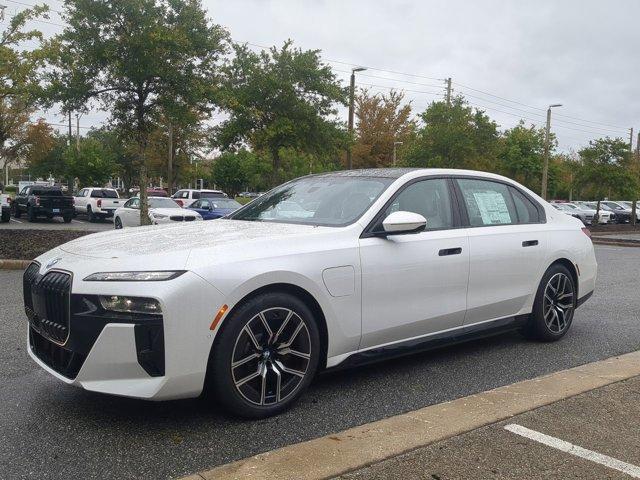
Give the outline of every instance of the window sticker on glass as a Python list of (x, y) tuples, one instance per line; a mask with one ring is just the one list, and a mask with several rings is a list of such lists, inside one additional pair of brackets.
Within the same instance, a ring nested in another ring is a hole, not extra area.
[(511, 224), (511, 219), (506, 202), (502, 194), (494, 191), (486, 191), (484, 192), (474, 192), (473, 195), (479, 210), (483, 223), (486, 225), (497, 224)]

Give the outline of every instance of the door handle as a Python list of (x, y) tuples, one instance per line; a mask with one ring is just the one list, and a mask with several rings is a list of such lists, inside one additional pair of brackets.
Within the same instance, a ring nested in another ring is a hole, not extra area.
[(462, 252), (462, 248), (460, 247), (456, 247), (458, 248), (453, 248), (443, 249), (439, 250), (439, 256), (444, 256), (461, 254)]
[(529, 240), (527, 241), (523, 241), (522, 243), (522, 247), (536, 246), (539, 243), (538, 240)]

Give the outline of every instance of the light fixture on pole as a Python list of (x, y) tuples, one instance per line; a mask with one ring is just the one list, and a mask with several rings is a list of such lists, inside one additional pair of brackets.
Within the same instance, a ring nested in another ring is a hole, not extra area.
[[(364, 71), (367, 69), (364, 67), (356, 67), (351, 70), (350, 85), (349, 102), (348, 125), (348, 130), (350, 137), (353, 131), (354, 117), (354, 107), (355, 85), (355, 73), (358, 72)], [(352, 169), (351, 147), (349, 146), (347, 150), (347, 168)]]
[(550, 134), (551, 110), (553, 108), (562, 106), (562, 104), (553, 104), (548, 106), (547, 114), (545, 135), (544, 154), (544, 163), (542, 177), (542, 185), (541, 194), (542, 198), (547, 199), (548, 170), (549, 164)]
[(397, 165), (396, 164), (396, 149), (398, 145), (402, 145), (404, 143), (401, 141), (394, 141), (393, 148), (393, 166)]

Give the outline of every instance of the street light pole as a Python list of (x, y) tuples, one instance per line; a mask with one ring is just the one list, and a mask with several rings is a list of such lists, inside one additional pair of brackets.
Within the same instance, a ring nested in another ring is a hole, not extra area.
[[(354, 107), (355, 85), (355, 72), (361, 72), (367, 69), (363, 67), (357, 67), (352, 69), (351, 73), (350, 82), (349, 104), (348, 123), (348, 132), (350, 136), (352, 135), (354, 123)], [(351, 146), (349, 146), (347, 150), (347, 168), (352, 170), (352, 165)]]
[(401, 145), (404, 143), (400, 141), (394, 141), (393, 148), (393, 166), (397, 165), (396, 164), (396, 149), (397, 145)]
[(554, 104), (549, 106), (547, 111), (546, 128), (545, 134), (544, 157), (544, 163), (542, 177), (542, 184), (541, 195), (543, 199), (547, 200), (547, 193), (548, 173), (549, 161), (550, 139), (550, 131), (551, 113), (551, 109), (555, 107), (561, 107), (563, 104)]

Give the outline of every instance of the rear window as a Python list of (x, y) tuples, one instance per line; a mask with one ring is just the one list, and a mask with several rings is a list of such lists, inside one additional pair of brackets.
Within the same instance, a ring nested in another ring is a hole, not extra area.
[[(226, 198), (225, 194), (221, 192), (200, 192), (200, 197), (203, 198)], [(194, 193), (194, 199), (195, 197), (195, 191)]]
[(34, 195), (47, 196), (63, 196), (61, 189), (54, 189), (38, 188), (32, 190), (32, 194)]
[(91, 196), (93, 198), (118, 198), (118, 194), (115, 190), (103, 189), (97, 189), (92, 191)]

